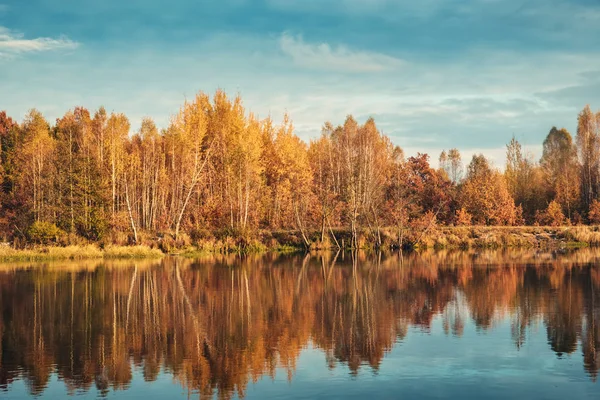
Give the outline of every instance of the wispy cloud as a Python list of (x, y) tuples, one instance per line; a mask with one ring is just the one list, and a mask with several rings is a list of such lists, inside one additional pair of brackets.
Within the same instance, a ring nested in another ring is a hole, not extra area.
[(43, 37), (28, 39), (21, 33), (12, 31), (7, 28), (0, 26), (0, 56), (13, 56), (24, 53), (48, 51), (66, 49), (76, 49), (80, 44), (64, 36), (61, 36), (57, 38)]
[[(60, 42), (62, 32), (70, 38), (87, 44), (66, 59), (54, 55), (67, 50), (11, 52), (17, 59), (0, 65), (0, 92), (10, 116), (20, 120), (33, 105), (52, 120), (77, 104), (94, 109), (100, 106), (127, 114), (136, 129), (143, 115), (151, 115), (162, 128), (168, 124), (170, 114), (177, 111), (182, 101), (200, 89), (210, 92), (219, 87), (231, 94), (241, 93), (246, 107), (262, 117), (269, 115), (276, 119), (288, 111), (293, 118), (297, 133), (305, 140), (318, 136), (324, 120), (342, 124), (347, 113), (362, 121), (373, 115), (379, 127), (410, 155), (423, 150), (436, 159), (442, 148), (456, 147), (463, 151), (467, 163), (470, 153), (482, 151), (500, 167), (504, 162), (505, 145), (514, 134), (523, 145), (540, 145), (553, 125), (575, 131), (578, 113), (587, 102), (596, 110), (600, 105), (600, 55), (597, 50), (600, 43), (600, 3), (596, 0), (517, 0), (425, 0), (414, 2), (391, 0), (267, 0), (258, 3), (245, 0), (225, 0), (231, 7), (218, 6), (208, 0), (182, 0), (166, 12), (159, 0), (130, 0), (115, 14), (113, 0), (78, 9), (64, 1), (32, 0), (11, 3), (6, 15), (12, 31), (2, 30), (3, 39), (39, 41), (41, 36)], [(7, 52), (5, 43), (0, 52)]]
[(357, 72), (377, 72), (397, 69), (403, 65), (403, 61), (385, 54), (363, 51), (354, 50), (342, 45), (333, 47), (326, 43), (319, 43), (315, 44), (307, 43), (303, 40), (302, 36), (294, 36), (288, 33), (283, 33), (280, 38), (279, 43), (281, 50), (293, 60), (296, 65), (303, 67), (317, 69), (329, 69), (338, 71)]

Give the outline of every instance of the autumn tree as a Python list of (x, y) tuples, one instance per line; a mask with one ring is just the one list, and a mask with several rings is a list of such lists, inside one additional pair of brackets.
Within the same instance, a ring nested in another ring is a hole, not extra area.
[(533, 221), (536, 210), (543, 208), (546, 203), (541, 169), (535, 164), (530, 155), (525, 155), (522, 146), (514, 136), (507, 146), (505, 176), (509, 192), (513, 198), (516, 205), (522, 208), (526, 221)]
[(241, 229), (245, 229), (249, 227), (249, 220), (252, 226), (256, 226), (258, 216), (249, 214), (252, 206), (256, 209), (258, 205), (260, 188), (262, 187), (262, 177), (263, 167), (260, 161), (261, 153), (261, 129), (260, 122), (252, 114), (244, 122), (243, 108), (236, 112), (242, 112), (238, 117), (243, 121), (241, 127), (232, 131), (233, 135), (232, 146), (230, 153), (233, 156), (231, 160), (231, 183), (233, 187), (230, 196), (232, 204), (234, 225)]
[(18, 150), (17, 160), (19, 167), (19, 176), (17, 184), (17, 188), (34, 221), (53, 222), (52, 205), (50, 201), (52, 195), (53, 161), (54, 150), (56, 143), (50, 132), (50, 125), (39, 111), (33, 109), (26, 116), (22, 126), (23, 140)]
[(104, 166), (104, 171), (108, 173), (111, 191), (111, 212), (113, 220), (113, 225), (116, 221), (117, 213), (120, 209), (121, 190), (119, 186), (123, 178), (122, 174), (125, 167), (125, 146), (129, 135), (130, 125), (128, 118), (123, 114), (118, 114), (112, 113), (107, 120), (106, 127), (103, 137), (103, 141), (102, 145), (104, 148), (101, 156)]
[(417, 156), (409, 157), (406, 164), (406, 169), (405, 184), (407, 185), (412, 204), (411, 217), (413, 219), (420, 215), (430, 211), (436, 216), (437, 220), (445, 222), (449, 221), (451, 218), (452, 199), (450, 189), (450, 181), (448, 181), (446, 176), (442, 176), (429, 165), (429, 155), (418, 153)]
[(0, 214), (0, 233), (6, 239), (11, 236), (13, 228), (11, 225), (18, 214), (20, 207), (20, 203), (16, 200), (14, 191), (19, 165), (16, 158), (18, 149), (22, 139), (21, 129), (17, 123), (3, 111), (0, 114)]
[(319, 139), (311, 141), (308, 150), (309, 161), (313, 175), (312, 190), (318, 202), (321, 233), (321, 242), (325, 242), (326, 229), (332, 231), (331, 226), (337, 222), (336, 217), (336, 210), (337, 206), (340, 202), (339, 177), (339, 161), (338, 154), (333, 147), (332, 134), (334, 129), (332, 125), (327, 122), (322, 129), (322, 133)]
[(458, 149), (453, 148), (448, 151), (449, 174), (448, 175), (453, 183), (457, 184), (461, 181), (463, 173), (463, 167), (461, 155)]
[(104, 205), (105, 207), (104, 189), (101, 171), (102, 167), (98, 158), (97, 146), (100, 144), (94, 140), (93, 129), (93, 122), (87, 109), (78, 107), (68, 112), (61, 119), (57, 120), (55, 131), (56, 140), (55, 157), (55, 162), (57, 193), (56, 214), (59, 225), (69, 232), (76, 232), (80, 235), (97, 241), (103, 234), (105, 228)]
[(369, 227), (379, 244), (381, 216), (385, 201), (385, 190), (393, 147), (388, 138), (380, 132), (372, 118), (360, 125), (352, 116), (348, 116), (342, 126), (334, 127), (329, 123), (325, 124), (321, 139), (311, 143), (310, 157), (317, 180), (317, 194), (321, 204), (321, 231), (324, 236), (325, 221), (336, 218), (332, 216), (336, 201), (340, 206), (339, 221), (347, 223), (352, 234), (352, 246), (357, 247), (359, 227)]
[(566, 224), (567, 220), (564, 214), (563, 214), (561, 205), (555, 200), (552, 200), (549, 204), (546, 210), (540, 210), (537, 215), (536, 222), (541, 225), (556, 226), (560, 226)]
[(149, 230), (157, 230), (159, 227), (164, 228), (164, 223), (161, 223), (161, 217), (164, 213), (164, 202), (166, 195), (166, 190), (169, 186), (166, 179), (164, 144), (163, 138), (160, 134), (153, 120), (149, 118), (143, 118), (138, 134), (132, 139), (138, 154), (140, 166), (139, 174), (140, 186), (135, 209), (137, 209), (137, 223), (142, 229)]
[(452, 210), (454, 206), (454, 200), (452, 186), (445, 173), (441, 173), (429, 165), (429, 157), (425, 154), (419, 154), (404, 161), (404, 155), (400, 147), (395, 147), (392, 153), (391, 167), (388, 167), (388, 178), (386, 188), (386, 199), (384, 217), (386, 224), (394, 226), (396, 231), (398, 247), (403, 247), (408, 238), (414, 242), (418, 241), (418, 237), (423, 235), (435, 227), (438, 222), (447, 223), (452, 219)]
[(455, 221), (455, 225), (460, 226), (468, 226), (472, 224), (472, 216), (464, 207), (457, 210), (456, 213)]
[(193, 102), (186, 102), (177, 115), (173, 118), (165, 136), (165, 149), (167, 156), (166, 162), (168, 166), (167, 174), (171, 184), (169, 211), (171, 225), (174, 230), (174, 236), (177, 238), (189, 204), (193, 194), (202, 177), (209, 158), (212, 143), (206, 143), (207, 122), (205, 108), (208, 98), (204, 93), (199, 93)]
[(591, 224), (600, 224), (600, 201), (598, 200), (593, 200), (590, 206), (588, 214), (588, 219)]
[(439, 169), (441, 173), (445, 174), (448, 179), (450, 176), (450, 164), (448, 155), (444, 149), (440, 154), (438, 161), (439, 163)]
[(414, 213), (413, 207), (416, 207), (413, 197), (415, 194), (406, 182), (406, 178), (408, 173), (408, 166), (405, 159), (403, 150), (397, 146), (393, 150), (391, 165), (389, 172), (388, 183), (386, 189), (386, 201), (385, 212), (388, 217), (384, 220), (390, 225), (394, 226), (396, 231), (398, 248), (403, 248), (405, 234), (409, 227), (410, 216)]
[(579, 156), (579, 160), (581, 165), (581, 196), (583, 204), (586, 208), (589, 208), (593, 200), (598, 197), (598, 191), (600, 168), (600, 125), (598, 122), (600, 118), (592, 112), (590, 106), (587, 104), (578, 116), (577, 137), (577, 143)]
[(474, 155), (468, 167), (466, 178), (461, 188), (460, 199), (461, 206), (470, 214), (472, 215), (473, 223), (477, 224), (492, 225), (511, 225), (515, 223), (516, 219), (516, 208), (513, 200), (509, 192), (507, 184), (503, 175), (496, 170), (492, 169), (487, 160), (483, 155)]
[(313, 178), (313, 173), (307, 147), (293, 132), (293, 125), (286, 115), (282, 124), (278, 129), (271, 129), (271, 120), (265, 121), (264, 131), (265, 145), (265, 152), (263, 156), (268, 195), (266, 213), (271, 227), (292, 228), (299, 230), (306, 245), (308, 246), (307, 227), (311, 225), (315, 212), (310, 207), (315, 204), (316, 200), (312, 190)]
[(577, 151), (570, 134), (566, 129), (558, 129), (553, 127), (544, 141), (543, 146), (543, 153), (540, 163), (543, 173), (546, 186), (548, 189), (550, 199), (556, 200), (566, 214), (567, 218), (571, 218), (571, 213), (576, 207), (577, 202), (579, 198), (578, 169)]
[(360, 129), (358, 138), (360, 178), (359, 183), (360, 187), (359, 192), (362, 198), (360, 212), (363, 217), (363, 222), (368, 226), (370, 231), (374, 233), (377, 247), (382, 245), (381, 231), (385, 201), (385, 189), (388, 182), (389, 170), (395, 155), (394, 147), (389, 138), (381, 133), (378, 129), (373, 118), (369, 118)]

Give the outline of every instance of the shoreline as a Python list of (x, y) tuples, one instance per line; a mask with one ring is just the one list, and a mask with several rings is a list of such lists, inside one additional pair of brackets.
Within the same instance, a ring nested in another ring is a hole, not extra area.
[[(60, 260), (159, 258), (170, 255), (192, 258), (208, 254), (292, 253), (310, 250), (353, 250), (348, 244), (352, 242), (351, 232), (347, 229), (334, 229), (321, 241), (321, 231), (305, 232), (310, 241), (310, 246), (306, 246), (300, 231), (260, 231), (255, 239), (246, 240), (227, 237), (222, 239), (206, 238), (179, 248), (172, 248), (168, 251), (161, 250), (159, 243), (130, 246), (109, 245), (102, 248), (97, 244), (61, 246), (35, 246), (23, 249), (16, 249), (7, 245), (0, 247), (0, 261), (37, 261)], [(461, 226), (457, 227), (438, 227), (418, 236), (418, 241), (414, 238), (417, 233), (406, 233), (401, 246), (409, 250), (440, 249), (454, 249), (551, 248), (571, 248), (600, 246), (600, 226), (566, 226), (558, 227), (536, 226)], [(379, 231), (381, 245), (377, 247), (376, 234), (368, 231), (360, 231), (358, 237), (358, 249), (367, 250), (398, 250), (400, 246), (395, 228), (384, 228)]]
[(98, 246), (94, 244), (87, 245), (53, 246), (35, 246), (31, 248), (21, 249), (16, 249), (9, 246), (4, 246), (0, 247), (0, 261), (5, 262), (17, 262), (22, 261), (26, 262), (47, 261), (72, 260), (125, 259), (157, 259), (166, 255), (158, 249), (151, 248), (147, 246), (107, 246), (102, 249)]

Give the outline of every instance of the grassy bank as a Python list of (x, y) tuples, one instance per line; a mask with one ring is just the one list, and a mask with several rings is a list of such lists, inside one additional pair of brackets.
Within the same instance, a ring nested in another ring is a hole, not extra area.
[[(438, 226), (424, 232), (405, 230), (402, 239), (398, 240), (398, 230), (393, 228), (384, 228), (380, 230), (381, 248), (392, 249), (400, 247), (418, 249), (432, 248), (443, 249), (516, 248), (560, 248), (569, 247), (600, 246), (600, 226), (566, 226), (560, 227), (538, 226), (465, 226), (452, 227)], [(335, 249), (339, 246), (346, 249), (350, 248), (352, 241), (351, 231), (347, 229), (335, 229), (321, 240), (321, 232), (314, 231), (307, 233), (311, 249)], [(301, 249), (305, 248), (300, 232), (271, 232), (263, 235), (263, 242), (269, 247), (268, 243), (274, 244), (278, 247), (285, 246), (289, 248)], [(359, 232), (358, 247), (364, 249), (374, 249), (377, 245), (377, 236), (374, 231), (364, 230)]]
[[(437, 226), (425, 232), (405, 230), (402, 234), (402, 240), (398, 240), (398, 230), (393, 228), (384, 228), (380, 230), (381, 248), (392, 249), (400, 247), (418, 249), (434, 248), (439, 249), (469, 249), (492, 248), (528, 248), (600, 246), (600, 228), (596, 226), (571, 226), (557, 227), (535, 226), (463, 226), (453, 227)], [(312, 249), (322, 249), (342, 247), (348, 249), (352, 242), (352, 236), (349, 230), (340, 229), (334, 230), (321, 241), (321, 232), (312, 232), (308, 234)], [(294, 248), (304, 248), (301, 234), (292, 232), (276, 232), (271, 234), (275, 239), (277, 243), (283, 243)], [(364, 249), (374, 249), (378, 242), (375, 232), (364, 230), (359, 232), (358, 247)]]
[[(269, 251), (287, 253), (309, 250), (346, 249), (350, 249), (353, 237), (348, 229), (335, 229), (322, 238), (320, 231), (305, 232), (310, 243), (307, 247), (299, 231), (259, 231), (253, 239), (228, 237), (204, 239), (160, 250), (158, 245), (121, 246), (111, 245), (102, 248), (94, 244), (63, 246), (38, 246), (26, 249), (15, 249), (9, 246), (0, 246), (0, 261), (80, 260), (89, 259), (158, 258), (167, 254), (196, 257), (208, 254), (257, 253)], [(600, 246), (600, 226), (576, 226), (554, 227), (527, 226), (519, 227), (485, 226), (443, 227), (438, 226), (425, 232), (404, 231), (402, 241), (398, 240), (397, 230), (390, 228), (380, 229), (381, 249), (396, 249), (401, 245), (406, 248), (425, 249), (538, 248), (559, 248), (593, 246)], [(377, 236), (371, 231), (359, 230), (358, 247), (362, 249), (375, 249), (377, 245)]]
[[(448, 227), (439, 226), (424, 232), (407, 232), (401, 245), (406, 248), (425, 249), (429, 248), (440, 249), (472, 249), (495, 248), (557, 248), (595, 246), (600, 246), (600, 231), (598, 226), (566, 226), (560, 227), (538, 226), (470, 226)], [(383, 229), (381, 233), (382, 241), (382, 247), (387, 248), (399, 247), (397, 231), (392, 229)], [(374, 235), (365, 232), (362, 239), (363, 247), (372, 247), (374, 242)]]
[[(558, 248), (592, 246), (600, 246), (600, 230), (598, 226), (572, 226), (556, 227), (534, 226), (472, 226), (450, 227), (438, 226), (424, 232), (405, 230), (401, 242), (398, 238), (397, 230), (393, 228), (380, 229), (381, 249), (396, 249), (401, 246), (407, 249), (470, 249), (493, 248)], [(170, 252), (191, 257), (208, 253), (257, 253), (266, 251), (287, 252), (304, 251), (308, 248), (312, 250), (322, 250), (342, 248), (348, 250), (352, 244), (352, 235), (349, 229), (334, 229), (322, 238), (320, 231), (311, 231), (305, 232), (310, 244), (306, 246), (301, 233), (297, 231), (261, 231), (255, 234), (252, 239), (216, 238), (201, 240)], [(359, 231), (358, 247), (362, 249), (376, 249), (378, 241), (375, 232), (366, 230)]]
[(556, 248), (571, 247), (594, 246), (600, 245), (600, 233), (597, 226), (576, 226), (556, 227), (534, 226), (511, 227), (497, 226), (490, 227), (484, 226), (477, 226), (473, 227), (442, 227), (427, 233), (419, 241), (414, 244), (416, 248), (460, 248), (464, 249), (477, 248), (544, 248), (551, 247)]
[(140, 258), (158, 258), (164, 255), (160, 250), (151, 248), (147, 246), (108, 246), (102, 249), (95, 245), (92, 244), (88, 245), (75, 245), (62, 247), (56, 246), (40, 246), (27, 249), (17, 249), (7, 246), (0, 246), (0, 260), (5, 261), (34, 261), (57, 260), (73, 260), (96, 259), (104, 258), (111, 259)]

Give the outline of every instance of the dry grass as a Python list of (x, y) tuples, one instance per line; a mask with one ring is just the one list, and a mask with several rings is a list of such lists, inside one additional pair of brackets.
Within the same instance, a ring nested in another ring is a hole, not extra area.
[(0, 247), (0, 260), (7, 261), (33, 261), (56, 260), (78, 260), (89, 259), (112, 258), (156, 258), (164, 255), (160, 250), (151, 248), (146, 246), (109, 246), (104, 249), (101, 249), (95, 245), (91, 245), (77, 246), (75, 245), (63, 247), (52, 246), (46, 247), (37, 247), (29, 249), (17, 249), (7, 246)]
[(596, 246), (600, 245), (600, 233), (597, 226), (577, 226), (573, 227), (565, 228), (564, 237), (572, 242), (587, 244), (591, 246)]
[[(404, 235), (404, 245), (415, 248), (458, 249), (471, 249), (528, 248), (600, 246), (600, 229), (596, 226), (565, 226), (561, 227), (541, 226), (436, 226), (424, 234), (415, 230), (405, 230)], [(246, 251), (244, 252), (271, 250), (280, 251), (284, 249), (304, 250), (305, 246), (298, 231), (275, 231), (261, 234), (260, 239), (252, 242), (253, 246), (243, 249), (232, 239), (219, 240), (211, 239), (201, 241), (196, 244), (196, 250), (203, 252), (221, 253)], [(307, 233), (311, 244), (311, 250), (337, 248), (329, 233), (322, 243), (319, 231), (311, 231)], [(383, 248), (394, 248), (398, 246), (397, 230), (393, 228), (382, 228), (381, 233)], [(375, 235), (366, 229), (360, 232), (359, 248), (366, 249), (375, 248)], [(348, 248), (351, 242), (351, 232), (347, 229), (335, 229), (335, 235), (341, 247)]]
[(441, 227), (437, 230), (426, 235), (416, 247), (435, 248), (516, 248), (539, 247), (553, 247), (596, 246), (600, 245), (600, 233), (597, 227), (588, 226), (564, 227), (529, 226), (514, 227), (510, 226), (473, 226), (469, 227)]
[[(167, 253), (195, 256), (202, 253), (222, 254), (235, 253), (259, 253), (269, 250), (280, 252), (286, 252), (306, 249), (297, 231), (277, 231), (275, 232), (262, 232), (257, 239), (241, 240), (230, 237), (217, 238), (212, 237), (196, 240), (194, 245), (177, 246), (174, 242), (172, 248), (160, 250), (146, 245), (132, 246), (109, 245), (102, 249), (95, 245), (74, 245), (63, 247), (42, 246), (29, 249), (18, 250), (8, 246), (0, 246), (0, 261), (33, 261), (56, 260), (160, 258)], [(458, 249), (560, 247), (600, 246), (600, 228), (596, 226), (577, 226), (555, 227), (525, 226), (518, 227), (492, 226), (460, 226), (454, 227), (438, 226), (424, 234), (414, 231), (405, 231), (404, 244), (414, 248)], [(328, 235), (322, 243), (319, 231), (308, 232), (312, 250), (338, 247)], [(398, 244), (395, 228), (384, 228), (381, 232), (383, 248), (395, 248)], [(366, 230), (360, 233), (359, 246), (366, 249), (375, 247), (374, 235)], [(351, 235), (348, 229), (335, 229), (335, 236), (341, 246), (347, 248), (351, 241)]]
[(143, 245), (139, 245), (137, 246), (108, 246), (104, 249), (103, 254), (103, 258), (159, 258), (165, 255), (161, 250), (147, 246)]

